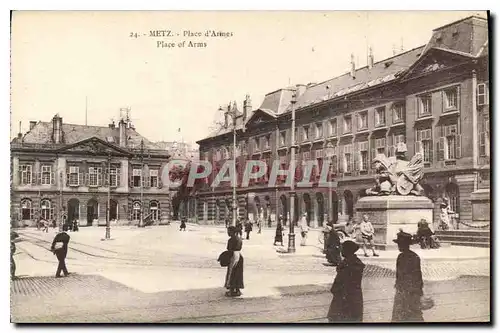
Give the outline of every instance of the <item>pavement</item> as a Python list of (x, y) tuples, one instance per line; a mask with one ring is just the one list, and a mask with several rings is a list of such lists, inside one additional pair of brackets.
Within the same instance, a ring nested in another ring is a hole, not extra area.
[[(21, 242), (17, 243), (18, 252), (15, 256), (19, 279), (11, 282), (11, 317), (14, 322), (178, 322), (186, 321), (203, 322), (266, 322), (270, 321), (322, 322), (331, 297), (328, 291), (335, 276), (335, 267), (328, 266), (321, 252), (322, 247), (311, 231), (308, 246), (298, 247), (295, 255), (280, 255), (272, 245), (274, 230), (264, 228), (261, 234), (252, 233), (249, 240), (244, 240), (242, 253), (245, 259), (245, 288), (241, 299), (226, 299), (222, 286), (226, 271), (215, 260), (225, 248), (227, 236), (223, 227), (188, 225), (187, 232), (180, 232), (176, 223), (169, 226), (156, 226), (144, 228), (130, 227), (114, 227), (111, 232), (112, 240), (102, 241), (105, 229), (96, 227), (82, 228), (76, 233), (70, 233), (71, 239), (67, 262), (71, 274), (68, 278), (57, 279), (53, 277), (58, 262), (49, 249), (56, 230), (44, 233), (35, 229), (20, 229)], [(429, 320), (442, 321), (445, 316), (449, 320), (464, 308), (468, 299), (475, 300), (470, 304), (477, 310), (464, 312), (463, 318), (473, 317), (480, 321), (489, 319), (489, 249), (453, 247), (436, 250), (416, 251), (422, 257), (422, 270), (426, 288), (448, 305), (428, 311)], [(366, 321), (386, 321), (392, 302), (396, 253), (384, 250), (379, 258), (359, 256), (366, 265), (363, 282), (364, 295), (382, 294), (386, 304), (383, 311), (376, 315), (367, 310)], [(285, 299), (302, 306), (294, 310), (283, 305)], [(453, 307), (447, 303), (458, 305), (461, 310), (447, 311)], [(291, 313), (305, 312), (301, 315), (289, 317), (287, 310)], [(447, 289), (447, 294), (438, 294)]]

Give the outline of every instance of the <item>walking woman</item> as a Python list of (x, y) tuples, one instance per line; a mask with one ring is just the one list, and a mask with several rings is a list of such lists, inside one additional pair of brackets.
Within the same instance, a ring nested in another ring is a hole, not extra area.
[(277, 242), (281, 243), (281, 246), (283, 246), (283, 232), (282, 221), (282, 217), (280, 216), (277, 224), (274, 241), (273, 245), (275, 246)]
[(341, 242), (339, 237), (335, 229), (331, 228), (328, 234), (328, 236), (326, 242), (326, 257), (329, 264), (336, 266), (341, 262)]
[(229, 297), (241, 296), (241, 291), (239, 290), (244, 288), (243, 277), (243, 269), (244, 261), (243, 257), (240, 252), (242, 248), (242, 241), (238, 234), (239, 234), (239, 230), (233, 226), (228, 226), (228, 236), (230, 236), (227, 243), (227, 250), (231, 252), (231, 257), (230, 262), (228, 266), (227, 271), (225, 282), (225, 287), (229, 290), (225, 295)]
[(344, 260), (337, 266), (337, 274), (331, 289), (333, 298), (327, 315), (329, 322), (362, 322), (363, 318), (363, 298), (361, 284), (363, 272), (365, 266), (355, 254), (359, 247), (355, 242), (348, 240), (342, 244), (342, 253)]
[(398, 246), (400, 253), (397, 259), (396, 268), (396, 281), (395, 285), (396, 291), (394, 300), (394, 304), (392, 316), (392, 322), (420, 322), (424, 321), (422, 314), (421, 303), (421, 298), (423, 295), (423, 283), (420, 259), (417, 254), (410, 250), (410, 246), (412, 243), (412, 235), (401, 231), (397, 235), (397, 239), (393, 240)]

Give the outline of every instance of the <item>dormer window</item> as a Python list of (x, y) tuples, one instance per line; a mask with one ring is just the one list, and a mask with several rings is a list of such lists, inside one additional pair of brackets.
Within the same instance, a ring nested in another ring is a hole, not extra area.
[(303, 141), (309, 141), (309, 126), (304, 126), (303, 129)]
[(442, 41), (442, 34), (441, 32), (437, 32), (436, 35), (436, 41), (437, 43), (441, 43)]

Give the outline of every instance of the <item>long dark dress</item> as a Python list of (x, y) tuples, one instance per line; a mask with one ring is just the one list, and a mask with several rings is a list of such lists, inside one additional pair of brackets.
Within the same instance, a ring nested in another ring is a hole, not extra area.
[(336, 265), (340, 264), (341, 258), (341, 254), (340, 256), (341, 248), (341, 244), (340, 239), (335, 230), (333, 229), (329, 233), (327, 240), (326, 257), (329, 263)]
[(230, 289), (244, 289), (243, 274), (243, 267), (244, 261), (243, 257), (240, 252), (242, 248), (242, 240), (236, 236), (232, 236), (228, 241), (227, 246), (227, 250), (232, 252), (232, 256), (230, 262), (228, 266), (227, 271), (225, 282), (225, 288)]
[(280, 242), (278, 243), (283, 243), (283, 228), (281, 224), (279, 222), (276, 228), (276, 232), (275, 234), (274, 243)]
[(329, 322), (362, 322), (363, 318), (363, 298), (361, 284), (363, 272), (365, 266), (355, 254), (344, 259), (337, 268), (337, 274), (331, 289), (333, 296), (333, 298), (327, 315)]
[(396, 290), (392, 318), (392, 322), (418, 322), (423, 321), (420, 298), (423, 294), (423, 283), (420, 260), (419, 256), (410, 250), (403, 251), (405, 252), (400, 253), (397, 259), (396, 276), (396, 282), (395, 286)]

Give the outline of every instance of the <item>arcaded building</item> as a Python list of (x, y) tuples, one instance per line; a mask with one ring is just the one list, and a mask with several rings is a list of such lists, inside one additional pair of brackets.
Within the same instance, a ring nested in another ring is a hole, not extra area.
[[(337, 223), (353, 215), (356, 202), (373, 183), (374, 174), (371, 168), (371, 161), (378, 152), (392, 157), (399, 141), (407, 144), (409, 158), (418, 150), (423, 153), (425, 169), (423, 184), (427, 195), (435, 204), (435, 223), (439, 215), (439, 205), (444, 197), (448, 199), (459, 229), (487, 227), (489, 223), (490, 153), (488, 21), (478, 17), (470, 17), (435, 29), (428, 43), (386, 59), (376, 61), (371, 53), (367, 66), (360, 68), (352, 61), (350, 70), (344, 74), (321, 83), (282, 88), (267, 94), (259, 107), (253, 110), (248, 95), (240, 112), (234, 102), (224, 108), (226, 116), (225, 126), (199, 141), (200, 159), (210, 161), (216, 170), (226, 160), (236, 157), (239, 167), (252, 158), (266, 161), (279, 160), (284, 169), (290, 162), (292, 106), (296, 114), (296, 137), (298, 166), (302, 160), (315, 159), (320, 163), (329, 158), (333, 164), (330, 174), (336, 181), (331, 188), (317, 187), (297, 189), (295, 217), (305, 212), (310, 225), (314, 227), (322, 226), (327, 218)], [(237, 187), (238, 213), (241, 217), (260, 215), (264, 217), (282, 214), (286, 217), (290, 206), (289, 189), (283, 181), (269, 189), (265, 176), (245, 188)], [(230, 184), (223, 184), (217, 188), (203, 187), (198, 190), (194, 200), (198, 219), (207, 223), (219, 223), (230, 214), (232, 191)], [(232, 115), (236, 115), (237, 150), (233, 152), (233, 126)], [(318, 169), (311, 179), (317, 182)], [(238, 167), (240, 178), (243, 169)]]
[(169, 189), (163, 186), (161, 179), (161, 168), (168, 162), (169, 156), (167, 151), (157, 146), (138, 133), (130, 121), (122, 119), (117, 126), (113, 123), (106, 126), (90, 126), (64, 123), (62, 117), (56, 114), (50, 122), (31, 121), (29, 131), (18, 135), (11, 143), (11, 222), (16, 226), (33, 226), (38, 218), (60, 221), (62, 216), (65, 221), (77, 219), (81, 226), (106, 225), (108, 201), (111, 225), (120, 224), (130, 225), (138, 224), (142, 213), (144, 221), (155, 224), (167, 222), (170, 210)]

